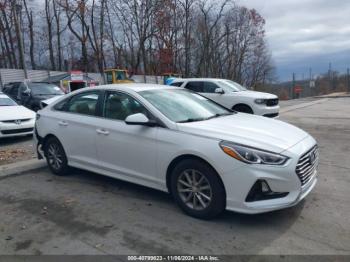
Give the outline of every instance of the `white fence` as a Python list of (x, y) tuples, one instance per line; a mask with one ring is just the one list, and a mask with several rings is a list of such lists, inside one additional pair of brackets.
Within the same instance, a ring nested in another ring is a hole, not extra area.
[[(6, 84), (10, 82), (20, 82), (25, 79), (24, 75), (24, 71), (20, 69), (0, 69), (0, 90)], [(28, 70), (28, 78), (33, 81), (41, 81), (49, 77), (49, 76), (53, 76), (63, 74), (68, 72), (58, 71), (34, 70)], [(138, 83), (144, 83), (163, 84), (163, 78), (160, 76), (156, 76), (146, 75), (148, 76), (140, 75), (133, 75), (131, 78)], [(88, 76), (92, 78), (100, 83), (102, 83), (101, 75), (98, 73), (88, 73)]]

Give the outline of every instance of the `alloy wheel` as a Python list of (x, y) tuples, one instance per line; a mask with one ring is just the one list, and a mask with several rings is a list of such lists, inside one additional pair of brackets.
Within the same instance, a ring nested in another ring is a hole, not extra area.
[(53, 169), (58, 170), (60, 169), (63, 163), (63, 156), (60, 149), (58, 144), (54, 143), (51, 143), (48, 148), (47, 153), (47, 157), (49, 161), (49, 163)]
[(207, 208), (210, 204), (212, 199), (212, 189), (208, 180), (202, 173), (197, 170), (192, 169), (188, 169), (183, 171), (178, 178), (177, 183), (177, 187), (178, 193), (181, 199), (186, 205), (188, 207), (195, 210), (203, 210)]

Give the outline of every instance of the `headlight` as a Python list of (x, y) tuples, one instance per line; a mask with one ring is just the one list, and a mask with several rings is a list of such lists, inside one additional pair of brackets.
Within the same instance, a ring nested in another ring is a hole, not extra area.
[(277, 165), (281, 165), (285, 164), (288, 159), (288, 157), (278, 154), (257, 149), (242, 145), (240, 145), (229, 142), (222, 141), (220, 144), (221, 149), (228, 155), (240, 161), (250, 164), (254, 164)]
[(266, 101), (268, 100), (264, 99), (255, 99), (255, 103), (258, 104), (266, 104)]

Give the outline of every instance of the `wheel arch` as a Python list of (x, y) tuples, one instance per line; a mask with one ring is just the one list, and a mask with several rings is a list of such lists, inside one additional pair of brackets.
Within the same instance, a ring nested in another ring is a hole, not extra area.
[(60, 143), (62, 145), (61, 141), (58, 139), (58, 137), (53, 134), (49, 133), (51, 134), (47, 134), (42, 140), (42, 148), (45, 149), (47, 141), (51, 138), (53, 138), (57, 139)]
[(171, 188), (170, 184), (171, 178), (171, 174), (176, 165), (182, 161), (191, 159), (198, 160), (208, 165), (214, 170), (222, 185), (222, 186), (224, 189), (225, 199), (226, 197), (226, 189), (221, 177), (220, 176), (215, 168), (207, 161), (201, 157), (197, 156), (193, 154), (184, 154), (178, 156), (174, 159), (171, 162), (168, 166), (166, 173), (166, 185), (169, 193), (171, 193)]
[(232, 106), (232, 110), (238, 111), (234, 108), (241, 107), (246, 107), (250, 109), (253, 113), (254, 115), (254, 111), (253, 109), (249, 104), (245, 103), (240, 103), (236, 104)]

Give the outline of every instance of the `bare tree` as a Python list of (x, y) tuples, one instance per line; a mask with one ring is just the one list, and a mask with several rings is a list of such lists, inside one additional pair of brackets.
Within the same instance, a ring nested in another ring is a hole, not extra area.
[(24, 8), (25, 6), (25, 11), (28, 23), (29, 34), (30, 52), (30, 57), (31, 65), (32, 69), (36, 69), (36, 65), (34, 55), (34, 45), (35, 47), (34, 38), (34, 27), (33, 16), (33, 12), (32, 10), (28, 8), (27, 1), (28, 0), (23, 0)]

